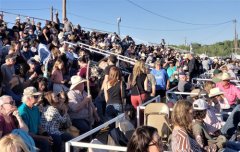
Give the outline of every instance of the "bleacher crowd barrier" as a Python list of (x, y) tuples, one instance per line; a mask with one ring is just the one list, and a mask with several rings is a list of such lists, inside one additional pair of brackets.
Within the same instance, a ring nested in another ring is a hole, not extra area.
[(83, 47), (85, 49), (90, 51), (91, 52), (92, 52), (106, 56), (108, 56), (112, 54), (113, 55), (117, 56), (117, 59), (131, 64), (134, 65), (136, 61), (136, 60), (125, 56), (114, 53), (112, 53), (112, 52), (108, 50), (104, 50), (97, 48), (95, 48), (91, 46), (80, 42), (76, 43), (73, 43), (66, 41), (61, 42), (64, 43), (65, 45), (65, 43), (75, 46), (79, 45)]
[[(108, 145), (104, 145), (89, 143), (81, 142), (81, 140), (89, 136), (90, 136), (98, 131), (99, 131), (104, 128), (113, 123), (115, 123), (123, 118), (125, 116), (124, 112), (116, 117), (93, 129), (84, 134), (77, 137), (65, 143), (65, 150), (66, 152), (70, 152), (70, 148), (71, 146), (78, 147), (92, 148), (97, 149), (109, 150), (122, 151), (126, 151), (127, 149), (127, 147), (117, 146)], [(138, 126), (140, 126), (140, 109), (144, 109), (146, 105), (154, 101), (159, 102), (160, 102), (160, 97), (159, 95), (155, 97), (142, 104), (137, 107), (137, 116)]]
[(113, 123), (115, 123), (124, 117), (126, 115), (123, 113), (114, 118), (95, 128), (75, 138), (65, 143), (65, 152), (70, 152), (70, 148), (71, 146), (78, 147), (82, 147), (98, 149), (111, 150), (122, 151), (126, 151), (127, 149), (127, 147), (118, 146), (106, 145), (97, 144), (81, 142), (80, 141), (85, 138), (91, 135)]

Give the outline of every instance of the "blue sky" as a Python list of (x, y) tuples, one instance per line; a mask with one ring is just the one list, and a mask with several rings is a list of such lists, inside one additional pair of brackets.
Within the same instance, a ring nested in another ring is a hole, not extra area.
[[(75, 24), (79, 23), (83, 27), (91, 28), (113, 32), (117, 32), (117, 18), (121, 16), (120, 30), (122, 36), (129, 35), (140, 42), (148, 42), (159, 43), (163, 37), (168, 44), (184, 44), (186, 38), (187, 43), (196, 42), (204, 44), (211, 44), (219, 41), (228, 40), (233, 40), (234, 36), (234, 26), (232, 22), (219, 25), (190, 25), (193, 24), (211, 24), (220, 23), (236, 19), (240, 22), (239, 7), (240, 9), (240, 0), (130, 0), (143, 8), (140, 8), (126, 0), (67, 0), (67, 17)], [(50, 19), (50, 7), (53, 6), (54, 8), (59, 10), (59, 16), (61, 21), (62, 0), (0, 0), (0, 10), (46, 19)], [(5, 19), (9, 22), (14, 22), (15, 15), (5, 15)], [(169, 20), (160, 16), (164, 16), (181, 22), (187, 22), (192, 24), (185, 24)], [(240, 25), (237, 23), (237, 31), (240, 32)], [(153, 13), (149, 13), (150, 10)]]

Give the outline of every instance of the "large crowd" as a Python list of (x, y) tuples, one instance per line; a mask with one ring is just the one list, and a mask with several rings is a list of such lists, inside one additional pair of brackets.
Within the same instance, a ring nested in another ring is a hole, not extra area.
[[(43, 27), (39, 21), (36, 25), (29, 17), (24, 21), (17, 17), (14, 25), (10, 28), (4, 20), (4, 16), (0, 13), (0, 57), (1, 71), (0, 82), (1, 86), (0, 91), (0, 144), (4, 151), (30, 151), (57, 152), (64, 151), (64, 143), (115, 117), (121, 113), (126, 112), (129, 123), (136, 127), (136, 107), (160, 94), (161, 102), (167, 102), (169, 107), (173, 107), (169, 122), (172, 129), (172, 134), (167, 143), (162, 142), (157, 129), (149, 126), (138, 127), (122, 146), (127, 146), (127, 152), (151, 152), (169, 150), (174, 152), (183, 151), (240, 151), (240, 130), (238, 124), (240, 120), (240, 107), (237, 102), (240, 97), (240, 90), (229, 80), (238, 80), (239, 60), (212, 58), (205, 56), (201, 58), (193, 53), (184, 53), (165, 45), (164, 39), (158, 46), (142, 44), (137, 44), (129, 35), (122, 39), (115, 33), (88, 32), (82, 29), (80, 25), (75, 26), (65, 17), (62, 28), (57, 13), (55, 22), (47, 20)], [(90, 45), (92, 49), (100, 49), (109, 51), (115, 54), (106, 57), (92, 52), (80, 45), (71, 45), (79, 42)], [(178, 92), (193, 93), (189, 96), (184, 95), (168, 100), (165, 92), (175, 87)], [(118, 61), (117, 55), (122, 55), (137, 60), (133, 65), (123, 61)], [(197, 76), (212, 79), (208, 82), (195, 83)], [(93, 67), (89, 66), (89, 61), (97, 61), (97, 69), (93, 72)], [(87, 142), (91, 142), (95, 135), (83, 139)], [(79, 149), (71, 148), (72, 151), (87, 151), (83, 148)], [(107, 128), (109, 132), (115, 128), (111, 125)], [(217, 118), (218, 113), (222, 119)], [(126, 75), (125, 71), (131, 74)], [(62, 42), (72, 42), (70, 44)]]

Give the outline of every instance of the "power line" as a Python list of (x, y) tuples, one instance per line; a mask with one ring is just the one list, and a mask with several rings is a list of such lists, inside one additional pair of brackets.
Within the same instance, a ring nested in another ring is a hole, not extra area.
[(126, 1), (139, 8), (149, 13), (159, 17), (162, 18), (163, 18), (170, 21), (184, 24), (193, 25), (214, 25), (212, 26), (216, 25), (220, 25), (225, 24), (233, 21), (231, 20), (227, 21), (218, 23), (204, 24), (196, 23), (192, 23), (179, 20), (175, 19), (165, 16), (164, 16), (152, 11), (145, 8), (130, 0), (126, 0)]
[[(205, 26), (207, 25), (204, 26), (206, 27), (191, 28), (187, 29), (189, 28), (181, 29), (158, 29), (148, 28), (138, 27), (125, 25), (121, 25), (122, 28), (132, 29), (136, 30), (153, 31), (163, 31), (170, 32), (185, 31), (189, 31), (200, 30), (204, 29), (213, 28), (216, 26), (224, 25), (222, 24), (217, 24), (214, 26), (212, 25)], [(115, 26), (117, 26), (117, 24), (104, 21), (100, 20), (94, 19), (87, 17), (75, 14), (76, 13), (68, 12), (68, 14), (76, 17), (83, 18), (87, 20), (88, 20), (99, 23)], [(54, 10), (62, 11), (63, 10), (57, 9)], [(225, 22), (227, 23), (223, 23), (226, 24), (231, 22)]]
[(26, 8), (16, 8), (18, 9), (14, 8), (3, 8), (3, 10), (14, 10), (21, 11), (19, 10), (29, 11), (33, 11), (37, 10), (35, 11), (40, 10), (49, 10), (49, 8), (30, 8), (32, 9)]

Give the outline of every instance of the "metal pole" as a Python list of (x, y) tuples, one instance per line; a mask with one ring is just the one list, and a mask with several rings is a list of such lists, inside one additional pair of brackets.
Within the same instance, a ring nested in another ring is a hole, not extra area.
[(62, 20), (64, 23), (64, 19), (66, 18), (66, 0), (63, 0), (62, 3)]
[(51, 14), (50, 13), (51, 17), (51, 21), (53, 22), (53, 5), (50, 10)]
[(120, 37), (120, 27), (121, 17), (119, 17), (118, 19), (117, 17), (118, 29), (118, 34)]
[(234, 22), (234, 32), (235, 36), (234, 41), (234, 48), (235, 52), (234, 52), (235, 54), (238, 48), (238, 44), (237, 40), (238, 42), (237, 37), (237, 30), (236, 23), (237, 25), (237, 20), (236, 19), (232, 22)]

